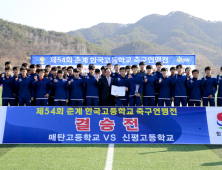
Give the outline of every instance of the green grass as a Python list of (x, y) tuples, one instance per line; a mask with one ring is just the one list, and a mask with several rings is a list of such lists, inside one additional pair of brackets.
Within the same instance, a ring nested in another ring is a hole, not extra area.
[(140, 169), (190, 169), (188, 170), (195, 169), (193, 170), (200, 169), (218, 169), (222, 168), (222, 159), (216, 154), (210, 150), (207, 146), (203, 145), (115, 145), (115, 152), (113, 168), (114, 170), (119, 169), (125, 169), (129, 170)]
[[(222, 146), (218, 145), (155, 145), (115, 145), (113, 163), (113, 170), (126, 169), (126, 170), (155, 169), (194, 169), (218, 169), (222, 168)], [(95, 170), (104, 169), (106, 160), (108, 145), (59, 145), (61, 144), (56, 145), (52, 144), (53, 145), (0, 145), (0, 169), (2, 170), (19, 169), (26, 170), (33, 169), (31, 170), (48, 169), (91, 169)]]
[(103, 170), (105, 166), (106, 157), (107, 153), (107, 149), (108, 145), (55, 145), (12, 145), (12, 147), (5, 145), (0, 145), (0, 169), (3, 170), (17, 169), (20, 170), (27, 170), (54, 169), (52, 170), (59, 169), (57, 170), (66, 169), (90, 169)]

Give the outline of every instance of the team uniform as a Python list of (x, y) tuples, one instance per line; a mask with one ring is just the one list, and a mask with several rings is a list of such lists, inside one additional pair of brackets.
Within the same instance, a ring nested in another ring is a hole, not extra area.
[[(155, 90), (155, 106), (157, 106), (158, 102), (159, 94), (159, 90), (157, 87)], [(157, 71), (155, 72), (151, 73), (158, 78), (156, 79), (162, 78), (162, 73)]]
[[(129, 81), (128, 85), (129, 93), (129, 105), (131, 106), (135, 106), (136, 103), (136, 106), (141, 106), (141, 94), (143, 90), (143, 77), (137, 74), (136, 75), (132, 74), (131, 73), (131, 77), (127, 80)], [(140, 95), (140, 97), (137, 97), (134, 95), (136, 90), (136, 84), (140, 85), (138, 92)]]
[(71, 80), (71, 84), (67, 86), (69, 87), (68, 88), (70, 92), (70, 105), (73, 106), (83, 106), (83, 98), (84, 98), (83, 94), (83, 90), (85, 86), (84, 85), (84, 81), (83, 79), (79, 77), (80, 78), (75, 79), (77, 78), (75, 78)]
[(159, 90), (158, 106), (164, 106), (164, 104), (167, 106), (171, 106), (172, 90), (172, 85), (171, 80), (172, 82), (171, 78), (167, 76), (168, 77), (162, 78), (161, 84), (160, 82), (159, 84), (159, 78), (157, 81), (157, 87)]
[(31, 97), (34, 97), (34, 92), (32, 88), (32, 78), (24, 77), (26, 78), (21, 77), (16, 81), (15, 82), (15, 88), (18, 92), (19, 104), (19, 106), (24, 106), (25, 103), (26, 105), (27, 106), (31, 106)]
[(192, 79), (188, 79), (190, 80), (186, 82), (187, 84), (187, 89), (189, 89), (189, 99), (188, 106), (200, 106), (201, 104), (202, 91), (201, 80), (196, 78), (190, 78)]
[(187, 76), (181, 75), (178, 74), (178, 75), (173, 76), (172, 79), (172, 84), (174, 87), (174, 105), (176, 106), (180, 106), (180, 101), (182, 104), (182, 106), (187, 106), (187, 93), (186, 86)]
[(99, 106), (99, 91), (97, 85), (97, 80), (95, 76), (91, 76), (89, 73), (85, 78), (84, 76), (84, 82), (86, 89), (86, 105), (89, 106)]
[(147, 82), (144, 81), (143, 86), (143, 106), (155, 106), (155, 89), (156, 85), (157, 77), (151, 74), (152, 75), (145, 74), (147, 75), (143, 76), (145, 81), (146, 78), (147, 80)]
[(219, 87), (217, 97), (217, 106), (222, 106), (222, 76), (219, 76), (218, 74), (217, 79), (217, 85), (219, 85)]
[[(119, 87), (128, 87), (128, 79), (127, 77), (123, 77), (121, 76), (115, 79), (115, 85)], [(119, 106), (128, 106), (128, 99), (127, 95), (128, 97), (127, 93), (128, 94), (126, 90), (125, 95), (126, 96), (120, 96), (116, 98), (116, 105)]]
[[(55, 91), (52, 87), (51, 90), (51, 92), (49, 96), (48, 103), (49, 106), (54, 106), (55, 104), (54, 103), (55, 95)], [(49, 78), (51, 85), (54, 83), (54, 79), (59, 79), (58, 78), (58, 76), (56, 76), (56, 78), (53, 77), (55, 76), (50, 76)]]
[[(34, 92), (33, 101), (31, 101), (31, 105), (34, 106), (36, 106), (36, 90), (34, 87), (33, 92)], [(32, 79), (32, 81), (34, 81), (34, 77), (37, 76), (38, 79), (39, 77), (37, 73), (29, 73), (31, 74), (27, 74), (27, 77)]]
[[(202, 93), (203, 99), (203, 106), (208, 106), (208, 101), (210, 104), (210, 106), (215, 106), (215, 94), (217, 90), (217, 85), (216, 78), (215, 78), (211, 76), (210, 77), (206, 76), (205, 78), (202, 78), (201, 85), (203, 88), (203, 95)], [(208, 98), (209, 95), (212, 95), (212, 98)]]
[(112, 73), (111, 76), (114, 80), (115, 79), (119, 77), (121, 77), (120, 73)]
[(36, 106), (48, 106), (48, 98), (45, 98), (45, 95), (48, 94), (50, 95), (51, 91), (51, 85), (50, 80), (44, 77), (43, 79), (38, 79), (40, 78), (35, 79), (32, 83), (32, 88), (34, 88), (36, 92)]
[[(187, 102), (189, 106), (189, 96), (190, 92), (188, 88), (187, 89)], [(190, 78), (194, 78), (191, 76), (187, 76), (187, 78), (192, 79)]]
[(6, 77), (6, 75), (2, 78), (1, 76), (0, 79), (0, 84), (3, 84), (2, 99), (2, 106), (8, 106), (9, 103), (10, 105), (11, 106), (15, 106), (15, 99), (14, 92), (15, 94), (14, 85), (15, 79), (14, 77), (10, 75), (9, 77)]
[(56, 79), (56, 82), (53, 82), (52, 87), (53, 90), (54, 88), (55, 92), (55, 98), (54, 100), (55, 106), (66, 106), (66, 100), (70, 99), (69, 98), (68, 85), (68, 81), (66, 79), (62, 78), (63, 79)]

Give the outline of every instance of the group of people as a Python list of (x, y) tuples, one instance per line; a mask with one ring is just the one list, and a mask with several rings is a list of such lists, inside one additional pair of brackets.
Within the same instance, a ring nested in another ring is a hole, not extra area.
[[(112, 63), (108, 63), (106, 66), (102, 66), (101, 69), (96, 69), (92, 63), (88, 67), (89, 73), (83, 73), (83, 66), (80, 62), (76, 68), (70, 66), (66, 67), (46, 65), (44, 70), (40, 64), (35, 65), (31, 64), (23, 63), (21, 68), (16, 67), (12, 67), (11, 62), (5, 62), (5, 72), (1, 74), (0, 80), (0, 84), (3, 84), (2, 99), (2, 105), (5, 106), (53, 106), (135, 106), (171, 106), (173, 102), (175, 106), (201, 106), (201, 100), (204, 106), (215, 106), (215, 95), (217, 91), (217, 86), (219, 85), (217, 100), (217, 106), (222, 106), (222, 66), (220, 72), (216, 78), (211, 75), (213, 69), (209, 66), (205, 68), (205, 74), (202, 79), (198, 79), (199, 74), (199, 70), (186, 67), (185, 72), (182, 64), (170, 68), (170, 76), (168, 76), (168, 69), (163, 66), (162, 62), (157, 62), (155, 71), (152, 65), (146, 65), (145, 62), (141, 62), (137, 65), (122, 67), (118, 64), (114, 65), (114, 73)], [(112, 84), (119, 87), (125, 87), (125, 96), (113, 96), (111, 93)]]

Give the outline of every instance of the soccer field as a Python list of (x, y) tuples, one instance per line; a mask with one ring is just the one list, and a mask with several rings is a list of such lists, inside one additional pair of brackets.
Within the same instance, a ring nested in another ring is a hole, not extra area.
[[(92, 169), (112, 169), (116, 170), (121, 169), (131, 170), (139, 169), (192, 169), (218, 169), (222, 168), (222, 145), (155, 145), (157, 144), (149, 145), (114, 145), (114, 155), (110, 157), (113, 162), (109, 165), (110, 159), (107, 160), (108, 145), (87, 145), (81, 144), (56, 145), (53, 144), (49, 145), (0, 145), (0, 170), (17, 169), (27, 170), (31, 169), (35, 170), (44, 169)], [(2, 87), (0, 87), (0, 94), (1, 96)], [(0, 99), (0, 106), (1, 104), (1, 97)]]
[(113, 162), (112, 166), (106, 166), (106, 162), (108, 147), (108, 145), (0, 145), (0, 170), (17, 169), (27, 170), (31, 169), (35, 170), (44, 169), (96, 169), (104, 169), (105, 167), (116, 170), (119, 169), (133, 170), (138, 169), (202, 169), (218, 169), (222, 168), (222, 146), (208, 145), (114, 145), (114, 151)]

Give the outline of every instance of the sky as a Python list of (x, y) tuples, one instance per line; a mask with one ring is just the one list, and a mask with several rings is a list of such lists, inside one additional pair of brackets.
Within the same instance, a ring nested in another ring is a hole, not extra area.
[(145, 16), (152, 14), (157, 14), (166, 15), (173, 11), (181, 11), (205, 20), (216, 21), (222, 21), (221, 0), (213, 0), (209, 1), (197, 0), (126, 0), (57, 0), (0, 0), (0, 18), (9, 21), (47, 30), (52, 30), (62, 32), (66, 32), (83, 28), (88, 28), (103, 22), (108, 23), (114, 23), (127, 24), (136, 22)]

